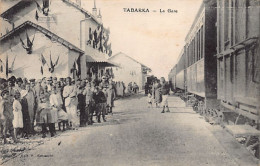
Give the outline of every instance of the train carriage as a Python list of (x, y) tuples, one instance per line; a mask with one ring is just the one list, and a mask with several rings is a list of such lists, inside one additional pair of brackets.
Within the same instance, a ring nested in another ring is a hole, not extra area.
[(187, 88), (186, 91), (188, 94), (192, 94), (195, 98), (193, 98), (193, 102), (203, 101), (202, 107), (206, 109), (217, 109), (219, 104), (217, 100), (217, 74), (216, 57), (214, 56), (216, 53), (216, 44), (217, 40), (216, 35), (216, 29), (215, 25), (216, 19), (216, 1), (212, 0), (204, 1), (201, 6), (191, 27), (185, 39), (185, 43), (186, 43), (184, 52), (185, 56), (185, 63), (186, 69), (185, 80)]
[(185, 63), (186, 59), (185, 58), (185, 54), (184, 49), (183, 49), (180, 54), (178, 60), (178, 62), (176, 66), (176, 89), (181, 91), (184, 92), (185, 92), (186, 86), (186, 82), (185, 84), (186, 78), (186, 70), (185, 70), (186, 68)]
[(183, 96), (197, 111), (203, 114), (210, 123), (221, 123), (230, 133), (236, 137), (247, 138), (244, 144), (255, 156), (259, 158), (260, 114), (260, 105), (259, 101), (260, 97), (260, 48), (259, 44), (260, 24), (260, 1), (256, 0), (204, 0), (185, 39), (185, 46), (176, 65), (176, 87), (181, 89), (185, 92)]
[(260, 5), (260, 1), (250, 0), (218, 0), (217, 3), (218, 7), (217, 14), (217, 54), (218, 80), (218, 97), (224, 109), (229, 110), (237, 111), (250, 118), (256, 121), (260, 121), (258, 117), (253, 118), (253, 115), (259, 115), (259, 95), (260, 71), (259, 66), (260, 62), (259, 33), (260, 23), (259, 19), (260, 11), (259, 7)]

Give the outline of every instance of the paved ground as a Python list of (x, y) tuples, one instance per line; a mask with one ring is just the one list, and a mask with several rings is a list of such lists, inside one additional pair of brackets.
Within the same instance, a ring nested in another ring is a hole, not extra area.
[(157, 108), (147, 109), (146, 98), (141, 95), (117, 101), (113, 116), (108, 116), (108, 122), (94, 125), (86, 128), (81, 128), (77, 131), (72, 131), (66, 132), (57, 137), (50, 140), (32, 150), (28, 151), (13, 159), (3, 164), (6, 165), (24, 165), (28, 166), (45, 165), (49, 166), (54, 165), (94, 165), (120, 166), (129, 165), (137, 165), (144, 166), (163, 165), (167, 166), (172, 165), (192, 166), (201, 165), (235, 165), (257, 165), (257, 160), (252, 157), (246, 149), (242, 147), (224, 130), (218, 126), (212, 126), (206, 122), (202, 117), (194, 112), (189, 108), (185, 108), (185, 104), (177, 97), (170, 97), (171, 113), (160, 114), (161, 109)]

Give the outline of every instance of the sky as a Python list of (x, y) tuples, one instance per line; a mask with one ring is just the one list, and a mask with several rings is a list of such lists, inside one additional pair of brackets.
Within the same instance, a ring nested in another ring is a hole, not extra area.
[[(96, 0), (96, 7), (101, 10), (102, 18), (104, 26), (110, 28), (110, 37), (112, 45), (113, 55), (119, 52), (122, 52), (132, 57), (138, 61), (151, 68), (153, 72), (151, 73), (158, 77), (164, 77), (168, 78), (168, 74), (173, 66), (177, 63), (178, 57), (184, 45), (184, 41), (202, 2), (202, 0)], [(81, 0), (82, 6), (89, 11), (92, 11), (94, 0)], [(124, 8), (141, 8), (148, 9), (149, 13), (124, 12)], [(177, 13), (168, 13), (167, 9), (177, 10)], [(160, 9), (165, 11), (165, 13), (160, 13)], [(152, 11), (156, 9), (156, 13)]]

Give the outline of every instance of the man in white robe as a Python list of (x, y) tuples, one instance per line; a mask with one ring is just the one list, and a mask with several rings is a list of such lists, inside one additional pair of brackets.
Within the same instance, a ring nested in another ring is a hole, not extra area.
[(72, 85), (71, 82), (71, 78), (69, 77), (67, 77), (66, 80), (67, 85), (64, 88), (63, 92), (63, 96), (65, 100), (65, 105), (68, 116), (68, 120), (73, 130), (74, 129), (75, 129), (77, 121), (77, 90), (76, 86)]

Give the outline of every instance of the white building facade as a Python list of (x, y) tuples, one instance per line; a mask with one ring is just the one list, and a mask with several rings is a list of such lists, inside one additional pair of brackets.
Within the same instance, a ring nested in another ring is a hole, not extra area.
[[(92, 13), (91, 13), (82, 8), (80, 0), (73, 1), (69, 0), (37, 0), (33, 1), (23, 0), (12, 0), (14, 1), (5, 0), (1, 1), (1, 33), (0, 68), (1, 66), (0, 76), (4, 78), (13, 75), (19, 77), (14, 71), (14, 69), (18, 69), (25, 73), (25, 77), (39, 75), (31, 71), (37, 71), (34, 65), (39, 67), (39, 57), (44, 56), (47, 62), (46, 64), (50, 64), (51, 59), (54, 61), (59, 57), (59, 66), (67, 66), (65, 71), (69, 70), (69, 73), (65, 74), (63, 70), (59, 75), (58, 72), (58, 68), (54, 73), (53, 71), (48, 73), (49, 69), (46, 69), (44, 76), (45, 75), (64, 77), (71, 76), (71, 72), (74, 78), (76, 73), (77, 77), (85, 78), (89, 75), (95, 75), (88, 70), (94, 66), (99, 66), (95, 68), (103, 68), (100, 66), (112, 66), (107, 60), (109, 51), (104, 51), (104, 41), (101, 40), (94, 49), (93, 46), (93, 40), (89, 42), (90, 35), (94, 36), (95, 31), (96, 36), (105, 35), (105, 29), (102, 24), (101, 15), (97, 14), (97, 10), (95, 4)], [(34, 39), (31, 53), (29, 55), (22, 46), (21, 38), (24, 43), (27, 44), (26, 35), (27, 33), (31, 40)], [(24, 23), (28, 22), (38, 27), (39, 28), (23, 29), (23, 31), (19, 30), (20, 25), (26, 24)], [(12, 67), (13, 69), (12, 73), (6, 73), (5, 69)], [(92, 56), (92, 61), (88, 63), (88, 56)], [(26, 68), (20, 68), (21, 65), (30, 66)], [(11, 66), (14, 59), (16, 63)], [(97, 59), (95, 55), (99, 54)], [(5, 63), (8, 61), (9, 66)], [(102, 45), (102, 49), (98, 48)], [(99, 70), (95, 74), (98, 75)], [(76, 53), (73, 52), (77, 49)]]
[(121, 52), (117, 54), (116, 54), (109, 58), (109, 61), (114, 62), (112, 63), (118, 64), (119, 67), (112, 67), (114, 78), (115, 81), (122, 81), (124, 82), (126, 86), (131, 82), (133, 83), (135, 82), (139, 87), (139, 89), (144, 89), (145, 82), (148, 75), (147, 74), (152, 71), (151, 70), (150, 68), (137, 61), (129, 56)]

